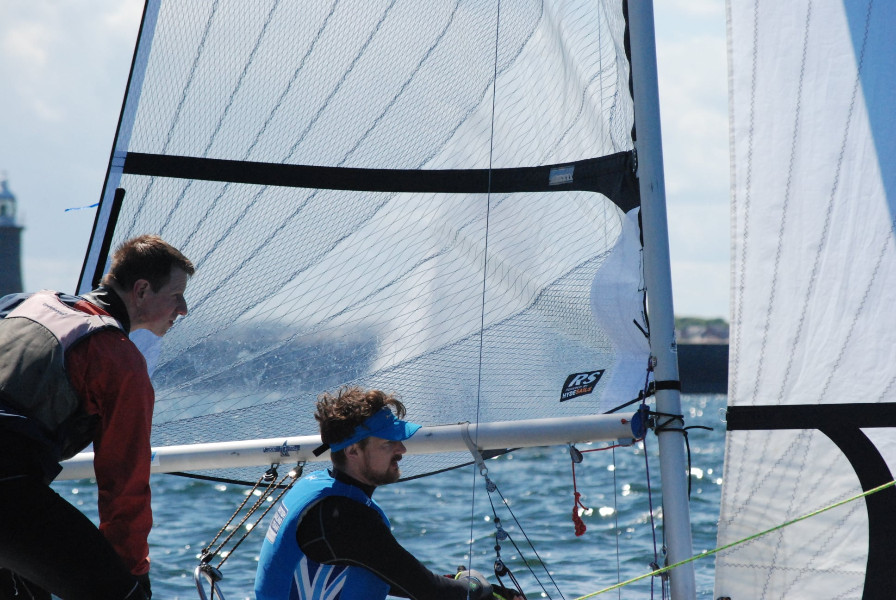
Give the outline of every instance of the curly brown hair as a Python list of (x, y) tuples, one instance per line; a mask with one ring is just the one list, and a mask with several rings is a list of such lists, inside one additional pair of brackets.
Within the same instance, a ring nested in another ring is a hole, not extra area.
[[(360, 424), (387, 405), (399, 419), (407, 414), (404, 405), (395, 395), (374, 389), (366, 389), (356, 386), (343, 386), (334, 394), (325, 391), (318, 397), (317, 408), (314, 417), (318, 421), (322, 442), (326, 444), (336, 443), (349, 438)], [(343, 450), (331, 452), (331, 458), (335, 464), (343, 464), (345, 456)], [(359, 442), (363, 446), (368, 440), (364, 439)]]

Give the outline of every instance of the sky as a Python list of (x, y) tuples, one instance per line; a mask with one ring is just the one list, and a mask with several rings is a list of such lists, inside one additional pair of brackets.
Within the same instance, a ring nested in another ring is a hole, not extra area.
[[(26, 227), (22, 235), (22, 269), (25, 291), (47, 288), (74, 293), (94, 220), (96, 203), (100, 196), (121, 107), (144, 0), (3, 0), (0, 4), (0, 173), (17, 199), (19, 220)], [(729, 318), (729, 184), (725, 0), (655, 0), (657, 55), (674, 305), (676, 316)]]

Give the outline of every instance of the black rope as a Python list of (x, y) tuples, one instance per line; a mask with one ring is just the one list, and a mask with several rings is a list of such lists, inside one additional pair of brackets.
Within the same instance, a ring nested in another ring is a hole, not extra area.
[(648, 358), (643, 387), (636, 398), (615, 407), (607, 411), (606, 414), (613, 413), (624, 408), (636, 403), (645, 401), (649, 397), (655, 394), (655, 386), (654, 382), (650, 381), (650, 376), (653, 371), (655, 360), (652, 356)]
[[(252, 487), (256, 486), (257, 482), (248, 481), (223, 477), (195, 474), (197, 473), (177, 472), (169, 472), (164, 475), (169, 475), (205, 481)], [(280, 483), (276, 487), (281, 488)]]
[[(661, 432), (678, 432), (682, 433), (686, 447), (687, 455), (688, 491), (688, 497), (690, 498), (692, 487), (692, 477), (691, 468), (692, 466), (691, 453), (689, 442), (688, 430), (693, 429), (702, 429), (712, 431), (712, 427), (697, 425), (683, 427), (684, 420), (684, 416), (657, 412), (650, 412), (651, 416), (664, 417), (668, 417), (668, 420), (655, 424), (654, 431), (657, 435)], [(682, 421), (682, 427), (673, 427), (669, 425), (676, 421)]]
[[(280, 489), (279, 494), (257, 518), (254, 522), (234, 544), (228, 552), (224, 553), (216, 568), (220, 569), (227, 559), (241, 544), (282, 497), (294, 484), (301, 476), (305, 463), (301, 463), (292, 471), (283, 476), (278, 483), (277, 479), (278, 475), (275, 465), (268, 469), (259, 479), (233, 514), (201, 553), (200, 564), (208, 564), (213, 558), (221, 553), (224, 547), (245, 524), (253, 514), (255, 514), (269, 496), (272, 490)], [(233, 530), (216, 548), (212, 549), (214, 545), (247, 504), (249, 499), (264, 482), (266, 485), (264, 491), (246, 513), (240, 522)], [(286, 479), (292, 477), (292, 481), (287, 485), (283, 485)]]
[(606, 410), (606, 414), (613, 413), (617, 411), (632, 405), (636, 403), (642, 402), (646, 399), (642, 391), (638, 397), (634, 399), (617, 406), (607, 411)]
[[(659, 559), (659, 555), (656, 542), (656, 533), (657, 529), (654, 510), (649, 462), (649, 452), (647, 446), (646, 436), (642, 441), (644, 450), (644, 461), (650, 522), (651, 528), (653, 547), (653, 562), (650, 564), (652, 571), (658, 570), (657, 563)], [(654, 598), (654, 588), (655, 576), (651, 578), (651, 598)], [(659, 577), (663, 578), (667, 576), (664, 572)], [(662, 543), (663, 553), (665, 544)], [(663, 528), (663, 536), (665, 531)]]
[[(508, 574), (516, 589), (525, 597), (524, 593), (517, 581), (501, 558), (500, 553), (501, 548), (500, 541), (507, 538), (521, 558), (524, 554), (511, 536), (502, 526), (491, 496), (491, 492), (497, 492), (503, 504), (510, 514), (517, 526), (556, 590), (564, 600), (564, 595), (532, 543), (501, 492), (488, 476), (484, 475), (486, 483), (487, 496), (494, 516), (496, 529), (496, 542), (494, 548), (496, 552), (495, 573), (500, 585), (502, 585), (499, 572)], [(525, 565), (545, 594), (550, 597), (549, 593), (528, 561), (524, 559)]]
[(677, 380), (653, 382), (652, 380), (647, 386), (646, 391), (640, 391), (637, 397), (613, 408), (605, 412), (606, 414), (613, 413), (636, 403), (641, 402), (650, 397), (654, 396), (657, 391), (666, 390), (674, 390), (681, 391), (681, 382)]

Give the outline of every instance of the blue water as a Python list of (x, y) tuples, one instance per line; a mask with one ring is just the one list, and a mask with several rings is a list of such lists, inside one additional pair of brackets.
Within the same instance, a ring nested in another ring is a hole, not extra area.
[[(650, 433), (645, 448), (631, 447), (589, 452), (575, 470), (577, 489), (593, 514), (582, 516), (588, 531), (576, 538), (572, 521), (573, 489), (571, 461), (566, 447), (525, 449), (487, 462), (488, 474), (499, 490), (491, 495), (500, 519), (521, 553), (507, 540), (501, 543), (501, 556), (531, 599), (542, 597), (571, 600), (651, 571), (655, 547), (662, 548), (660, 478), (655, 435)], [(472, 542), (472, 567), (490, 574), (495, 557), (495, 520), (482, 477), (469, 468), (380, 488), (375, 496), (390, 517), (396, 538), (425, 564), (437, 572), (448, 573), (469, 562)], [(247, 487), (210, 483), (165, 474), (152, 477), (154, 525), (150, 538), (154, 598), (167, 599), (198, 598), (191, 576), (199, 553), (213, 539), (247, 495)], [(693, 474), (690, 506), (694, 554), (714, 548), (723, 462), (724, 428), (720, 413), (725, 407), (725, 396), (683, 396), (687, 424), (713, 427), (713, 432), (695, 428), (689, 433)], [(222, 586), (228, 600), (251, 598), (257, 552), (266, 524), (266, 520), (224, 561)], [(91, 480), (55, 483), (53, 488), (96, 520), (96, 488)], [(662, 598), (659, 582), (648, 578), (597, 598)], [(699, 598), (712, 598), (713, 560), (711, 556), (694, 562)], [(520, 523), (520, 528), (502, 505), (502, 495)], [(602, 445), (581, 445), (580, 450), (598, 449)], [(651, 525), (651, 499), (657, 533)]]

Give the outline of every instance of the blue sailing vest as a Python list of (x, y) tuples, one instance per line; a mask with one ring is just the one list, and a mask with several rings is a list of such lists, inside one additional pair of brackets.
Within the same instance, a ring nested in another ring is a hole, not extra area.
[(323, 565), (308, 558), (301, 550), (296, 540), (296, 532), (299, 521), (313, 504), (328, 496), (344, 496), (375, 509), (388, 527), (389, 521), (382, 509), (362, 491), (356, 487), (336, 480), (326, 471), (319, 471), (302, 478), (284, 498), (273, 517), (261, 549), (255, 584), (256, 600), (283, 600), (287, 598), (300, 600), (383, 600), (387, 595), (391, 586), (363, 567), (343, 565)]

